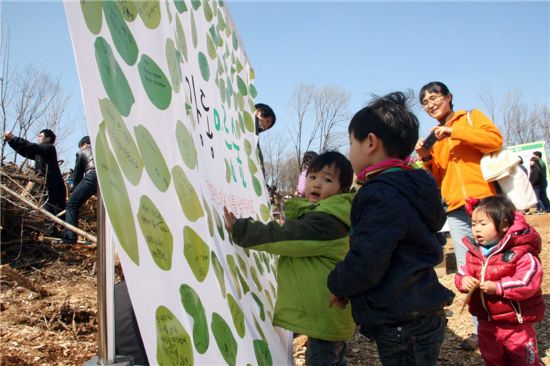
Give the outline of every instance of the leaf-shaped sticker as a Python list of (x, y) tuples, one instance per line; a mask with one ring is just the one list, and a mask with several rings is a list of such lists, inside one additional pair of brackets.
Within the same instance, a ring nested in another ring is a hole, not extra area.
[(182, 209), (187, 219), (193, 222), (197, 221), (201, 217), (205, 215), (203, 210), (196, 192), (186, 175), (183, 169), (176, 165), (172, 170), (172, 177), (175, 189)]
[(185, 34), (180, 20), (179, 17), (176, 17), (176, 43), (179, 50), (183, 56), (183, 57), (186, 63), (188, 60), (187, 42)]
[(193, 319), (193, 341), (196, 349), (200, 354), (204, 354), (208, 348), (209, 344), (209, 334), (208, 325), (204, 308), (198, 294), (189, 286), (185, 284), (182, 284), (179, 289), (181, 301), (186, 311)]
[(196, 232), (190, 227), (186, 226), (184, 229), (184, 255), (197, 281), (202, 282), (208, 273), (210, 261), (209, 254), (210, 256), (210, 250), (208, 246)]
[(206, 34), (207, 51), (209, 56), (212, 60), (216, 59), (217, 55), (217, 49), (212, 38), (209, 34)]
[(238, 347), (238, 345), (234, 337), (230, 328), (226, 322), (219, 314), (214, 312), (212, 315), (211, 329), (215, 340), (222, 355), (227, 364), (231, 366), (235, 366)]
[(251, 294), (253, 298), (259, 307), (260, 317), (262, 321), (265, 321), (265, 315), (264, 306), (262, 302), (258, 296), (253, 292)]
[(200, 0), (191, 0), (191, 3), (194, 10), (196, 11), (200, 8), (202, 1)]
[(233, 49), (236, 51), (238, 48), (238, 41), (237, 37), (236, 32), (232, 32), (232, 41)]
[(126, 21), (130, 22), (134, 21), (138, 14), (137, 8), (134, 2), (129, 0), (120, 0), (115, 2), (121, 14)]
[(250, 94), (252, 98), (256, 98), (257, 94), (257, 91), (254, 84), (250, 84), (249, 88), (250, 90)]
[(261, 204), (260, 207), (260, 211), (262, 219), (264, 222), (269, 221), (270, 217), (271, 219), (271, 214), (269, 209), (267, 205), (263, 204)]
[(115, 105), (108, 99), (103, 99), (99, 101), (100, 109), (104, 119), (107, 134), (112, 145), (117, 159), (125, 176), (133, 185), (137, 185), (141, 178), (144, 164), (136, 144), (133, 138), (127, 128)]
[(273, 364), (271, 353), (269, 349), (268, 343), (264, 340), (253, 340), (253, 346), (255, 355), (258, 366), (272, 366)]
[(248, 111), (243, 111), (243, 117), (245, 126), (248, 131), (254, 133), (255, 131), (254, 121), (251, 115)]
[(262, 196), (262, 186), (259, 180), (254, 176), (252, 177), (252, 181), (254, 189), (254, 190), (257, 196), (260, 197)]
[(134, 38), (123, 17), (117, 4), (111, 1), (103, 1), (103, 8), (105, 13), (106, 21), (114, 43), (115, 47), (125, 62), (130, 66), (135, 64), (138, 54), (138, 48)]
[(172, 88), (165, 74), (155, 62), (155, 61), (148, 56), (143, 54), (138, 65), (139, 75), (146, 93), (149, 98), (154, 105), (161, 110), (165, 110), (170, 104), (172, 96)]
[(156, 361), (158, 365), (165, 366), (177, 365), (182, 366), (190, 366), (194, 365), (193, 352), (191, 341), (189, 335), (175, 316), (169, 309), (162, 305), (157, 308), (155, 316), (156, 321), (157, 343), (157, 348)]
[(176, 138), (178, 146), (179, 151), (184, 162), (186, 166), (190, 169), (195, 169), (197, 165), (197, 153), (193, 139), (190, 132), (187, 128), (182, 122), (178, 120), (176, 126)]
[(242, 293), (240, 283), (237, 266), (236, 265), (233, 256), (227, 254), (226, 258), (231, 278), (236, 290), (238, 298), (240, 299), (242, 297)]
[(101, 187), (102, 198), (106, 208), (113, 229), (124, 251), (135, 264), (139, 266), (139, 255), (136, 229), (130, 201), (124, 181), (123, 177), (115, 158), (108, 145), (103, 122), (100, 126), (96, 140), (95, 159), (96, 168), (98, 172), (99, 183)]
[(168, 38), (165, 45), (165, 53), (169, 71), (171, 83), (175, 92), (179, 92), (180, 88), (181, 80), (180, 57), (175, 45), (172, 39)]
[(208, 22), (210, 22), (212, 20), (213, 16), (213, 12), (211, 7), (208, 1), (206, 0), (204, 0), (203, 3), (203, 8), (205, 17), (207, 21)]
[(98, 37), (94, 44), (96, 61), (104, 88), (108, 96), (116, 106), (119, 112), (124, 116), (128, 116), (135, 100), (126, 77), (116, 60), (109, 44), (102, 37)]
[(140, 17), (147, 28), (152, 29), (157, 28), (160, 23), (161, 17), (159, 0), (141, 0), (135, 2)]
[(264, 273), (263, 264), (260, 259), (256, 251), (255, 253), (254, 251), (253, 256), (256, 263), (257, 268), (260, 274), (263, 275)]
[(244, 315), (238, 303), (231, 294), (227, 294), (227, 299), (229, 308), (232, 316), (233, 322), (238, 334), (242, 338), (244, 338), (245, 332), (245, 328)]
[(211, 263), (215, 274), (221, 289), (223, 297), (225, 298), (226, 296), (226, 289), (224, 277), (224, 272), (223, 268), (216, 255), (213, 250), (212, 252), (211, 250)]
[(236, 76), (237, 83), (237, 87), (241, 96), (246, 96), (248, 93), (247, 87), (245, 83), (239, 75)]
[(196, 50), (197, 47), (198, 41), (197, 33), (197, 29), (193, 12), (191, 12), (191, 23), (192, 41), (193, 46)]
[(210, 71), (208, 61), (205, 55), (201, 52), (199, 52), (198, 55), (198, 60), (201, 74), (202, 78), (206, 81), (208, 81), (210, 77)]
[(261, 292), (263, 288), (258, 278), (258, 276), (257, 271), (255, 267), (251, 266), (250, 269), (251, 276), (258, 290)]
[(134, 132), (136, 137), (138, 147), (145, 165), (145, 168), (151, 180), (161, 192), (165, 192), (168, 188), (171, 180), (170, 171), (160, 150), (152, 135), (150, 133), (142, 124), (134, 128)]
[(206, 202), (206, 201), (203, 195), (203, 206), (205, 211), (207, 215), (207, 223), (210, 236), (213, 237), (214, 235), (214, 227), (212, 214), (210, 209)]
[(184, 0), (174, 0), (174, 3), (177, 10), (180, 14), (187, 11), (188, 10)]
[(101, 2), (93, 0), (81, 0), (80, 2), (81, 8), (84, 18), (86, 25), (91, 32), (96, 35), (100, 32), (102, 24), (102, 6)]
[(142, 232), (152, 257), (158, 267), (165, 271), (170, 271), (172, 263), (173, 238), (169, 228), (160, 212), (150, 198), (146, 196), (141, 196), (139, 210), (137, 216)]

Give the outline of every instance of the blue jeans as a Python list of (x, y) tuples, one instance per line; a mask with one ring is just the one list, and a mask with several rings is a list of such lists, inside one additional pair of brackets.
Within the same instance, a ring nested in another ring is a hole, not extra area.
[(306, 361), (306, 365), (311, 366), (346, 366), (347, 362), (345, 358), (347, 351), (347, 343), (344, 341), (326, 341), (310, 337), (308, 337), (307, 349), (305, 355)]
[(437, 362), (440, 348), (444, 338), (446, 323), (447, 323), (445, 315), (443, 311), (423, 316), (403, 324), (388, 326), (382, 326), (375, 329), (368, 335), (374, 339), (377, 345), (381, 363), (385, 366), (435, 366)]
[(542, 186), (536, 186), (538, 187), (533, 186), (537, 200), (537, 211), (540, 212), (550, 212), (550, 203), (548, 197), (547, 198), (546, 188)]
[[(82, 180), (74, 189), (66, 205), (65, 221), (74, 226), (78, 227), (79, 210), (81, 205), (93, 195), (97, 193), (97, 179), (95, 169), (86, 174)], [(69, 230), (65, 229), (63, 233), (63, 238), (68, 241), (76, 241), (77, 237), (76, 233)]]
[[(468, 237), (473, 241), (471, 225), (471, 219), (464, 207), (460, 208), (447, 213), (447, 216), (450, 233), (453, 244), (457, 268), (459, 271), (461, 267), (465, 265), (466, 261), (467, 247), (463, 244), (462, 240), (464, 237)], [(478, 321), (476, 317), (472, 316), (474, 327), (473, 333), (477, 334)]]

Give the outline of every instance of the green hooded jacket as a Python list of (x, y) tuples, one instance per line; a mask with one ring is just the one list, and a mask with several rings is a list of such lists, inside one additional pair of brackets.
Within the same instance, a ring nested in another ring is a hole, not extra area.
[(346, 193), (334, 195), (313, 204), (304, 199), (292, 199), (285, 203), (287, 220), (282, 226), (275, 222), (264, 223), (250, 219), (239, 219), (234, 223), (232, 237), (235, 243), (243, 247), (279, 255), (277, 270), (278, 291), (273, 324), (297, 333), (328, 341), (336, 341), (347, 340), (353, 335), (355, 328), (349, 305), (343, 311), (335, 306), (329, 308), (330, 293), (327, 287), (327, 276), (335, 267), (336, 263), (344, 259), (349, 249), (349, 241), (350, 213), (353, 194)]

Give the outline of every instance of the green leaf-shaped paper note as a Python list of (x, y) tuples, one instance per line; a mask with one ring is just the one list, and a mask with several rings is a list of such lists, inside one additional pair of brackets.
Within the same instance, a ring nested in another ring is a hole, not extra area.
[(144, 165), (140, 153), (134, 140), (115, 105), (108, 99), (101, 99), (99, 102), (101, 112), (105, 122), (106, 131), (110, 141), (114, 149), (115, 155), (125, 176), (133, 185), (137, 185), (140, 181)]
[(273, 364), (272, 357), (267, 342), (264, 340), (254, 340), (253, 343), (254, 351), (258, 366), (272, 366)]
[(156, 320), (157, 346), (156, 363), (161, 366), (171, 366), (175, 365), (182, 366), (190, 366), (194, 365), (193, 350), (189, 335), (175, 316), (169, 309), (162, 305), (157, 308), (155, 316)]
[(179, 151), (184, 162), (186, 166), (190, 169), (195, 169), (197, 165), (197, 153), (193, 139), (191, 134), (187, 127), (180, 121), (178, 120), (176, 124), (176, 138)]
[(210, 256), (210, 250), (208, 246), (196, 232), (191, 228), (186, 226), (184, 229), (184, 255), (197, 281), (202, 282), (208, 273), (210, 261), (209, 254)]
[(165, 110), (170, 104), (172, 96), (172, 88), (165, 74), (155, 62), (155, 61), (148, 56), (143, 54), (138, 65), (138, 69), (141, 80), (146, 93), (149, 98), (154, 105), (161, 110)]
[(160, 150), (152, 135), (142, 124), (134, 128), (137, 144), (147, 172), (150, 178), (155, 185), (161, 192), (165, 192), (168, 188), (171, 180), (170, 171)]
[(208, 81), (210, 76), (210, 71), (207, 58), (206, 57), (202, 52), (198, 52), (198, 59), (201, 75), (204, 80), (204, 81)]
[(116, 106), (121, 115), (128, 116), (135, 100), (127, 79), (114, 56), (110, 45), (102, 37), (98, 37), (94, 44), (96, 61), (104, 88), (108, 96)]
[(160, 212), (150, 198), (146, 196), (141, 196), (139, 210), (137, 216), (139, 224), (154, 262), (164, 271), (169, 271), (172, 264), (173, 238), (169, 228)]
[(211, 263), (215, 274), (221, 289), (223, 297), (225, 298), (226, 296), (226, 289), (224, 277), (224, 271), (214, 251), (211, 251)]
[(135, 64), (138, 54), (138, 48), (134, 38), (123, 17), (120, 11), (120, 9), (115, 2), (109, 1), (103, 1), (103, 8), (105, 13), (106, 21), (112, 37), (115, 47), (125, 62), (130, 66)]
[(98, 172), (99, 181), (102, 191), (102, 198), (106, 208), (111, 224), (118, 239), (124, 251), (135, 264), (139, 266), (139, 255), (136, 229), (129, 197), (126, 188), (123, 177), (115, 158), (108, 145), (103, 122), (100, 126), (96, 140), (95, 159), (96, 168)]
[(238, 347), (238, 345), (234, 337), (230, 328), (226, 322), (219, 314), (214, 312), (212, 315), (211, 329), (219, 349), (223, 357), (227, 364), (231, 366), (235, 366)]
[(165, 52), (166, 58), (168, 65), (171, 83), (175, 92), (179, 92), (180, 88), (181, 80), (180, 57), (173, 40), (168, 38), (165, 45)]
[(204, 308), (198, 294), (189, 286), (185, 284), (182, 284), (179, 289), (181, 301), (186, 311), (194, 320), (193, 329), (193, 340), (195, 347), (200, 354), (204, 354), (208, 348), (209, 344), (209, 334), (208, 325)]
[(143, 22), (147, 28), (152, 29), (157, 28), (160, 23), (161, 18), (160, 5), (159, 0), (140, 0), (135, 2), (139, 14)]
[(91, 32), (96, 35), (100, 32), (102, 24), (102, 6), (101, 2), (93, 0), (81, 0), (80, 3), (86, 25)]
[(236, 301), (231, 294), (227, 294), (227, 299), (229, 308), (232, 316), (233, 322), (238, 334), (242, 338), (244, 338), (245, 332), (245, 328), (244, 315), (239, 305)]
[(193, 222), (197, 221), (200, 217), (204, 216), (204, 212), (196, 192), (194, 188), (188, 179), (183, 169), (176, 165), (172, 170), (172, 177), (175, 189), (182, 209), (187, 219)]

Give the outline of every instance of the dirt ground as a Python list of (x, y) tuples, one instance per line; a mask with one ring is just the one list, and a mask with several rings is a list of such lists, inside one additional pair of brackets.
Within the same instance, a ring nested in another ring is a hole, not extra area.
[[(2, 245), (1, 251), (0, 314), (0, 365), (81, 365), (97, 353), (96, 339), (97, 325), (96, 316), (95, 245), (72, 245), (54, 244), (43, 241), (30, 244), (14, 244)], [(483, 365), (479, 352), (466, 352), (458, 349), (457, 344), (471, 333), (471, 319), (466, 312), (458, 316), (465, 295), (457, 293), (454, 303), (448, 308), (449, 320), (445, 340), (440, 353), (439, 365)], [(543, 239), (542, 261), (546, 275), (543, 284), (543, 292), (548, 309), (550, 304), (550, 221), (550, 215), (531, 215), (526, 218), (540, 233)], [(348, 359), (349, 365), (380, 365), (375, 344), (358, 335), (350, 341)], [(545, 363), (550, 365), (550, 316), (548, 311), (544, 321), (537, 325), (539, 352)], [(297, 337), (295, 341), (295, 365), (305, 365), (304, 357), (306, 337)], [(454, 291), (453, 274), (447, 274), (440, 278), (441, 282)]]

